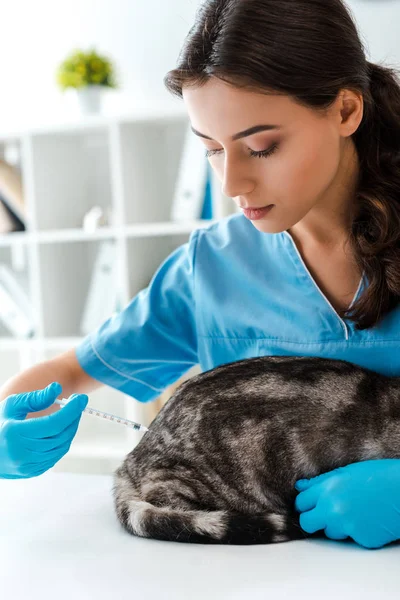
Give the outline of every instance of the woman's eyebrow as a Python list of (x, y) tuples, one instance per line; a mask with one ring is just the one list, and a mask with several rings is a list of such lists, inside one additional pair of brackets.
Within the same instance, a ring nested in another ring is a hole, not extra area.
[[(232, 142), (242, 138), (252, 135), (261, 131), (270, 130), (278, 130), (283, 127), (276, 125), (256, 125), (232, 136)], [(199, 132), (192, 127), (191, 126), (191, 130), (198, 136), (202, 137), (206, 139), (212, 140), (213, 139)]]

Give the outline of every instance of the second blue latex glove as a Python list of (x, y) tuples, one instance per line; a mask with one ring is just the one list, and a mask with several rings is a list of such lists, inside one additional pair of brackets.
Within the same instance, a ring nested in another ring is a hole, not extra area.
[(378, 548), (400, 539), (400, 459), (380, 459), (353, 463), (310, 479), (298, 480), (294, 487), (301, 492), (296, 498), (295, 509), (300, 512), (300, 527), (309, 534), (323, 529), (327, 537), (336, 540), (344, 539), (350, 537), (357, 543), (366, 548)]

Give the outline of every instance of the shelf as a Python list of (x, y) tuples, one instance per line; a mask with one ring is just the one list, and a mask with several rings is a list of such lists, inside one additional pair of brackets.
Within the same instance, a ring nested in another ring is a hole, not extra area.
[(125, 226), (124, 229), (127, 237), (163, 236), (168, 235), (188, 234), (199, 228), (207, 228), (217, 221), (213, 219), (214, 220), (197, 220), (181, 222), (172, 222), (154, 223), (130, 225)]
[(4, 235), (0, 235), (0, 247), (6, 247), (15, 245), (36, 243), (41, 244), (96, 240), (111, 238), (136, 237), (175, 235), (183, 233), (190, 233), (198, 228), (205, 228), (210, 226), (217, 221), (215, 219), (205, 220), (198, 220), (179, 222), (162, 222), (134, 224), (117, 227), (103, 226), (92, 232), (89, 232), (79, 228), (61, 229), (57, 229), (48, 231), (32, 232), (17, 232)]
[(168, 220), (171, 214), (173, 199), (187, 128), (187, 120), (182, 120), (177, 123), (173, 122), (128, 123), (121, 124), (118, 129), (118, 138), (120, 153), (120, 168), (119, 173), (123, 200), (123, 220), (126, 225), (142, 223), (154, 223)]
[[(196, 219), (178, 222), (171, 219), (173, 201), (189, 121), (180, 101), (138, 107), (129, 114), (73, 118), (8, 132), (0, 127), (0, 157), (13, 156), (22, 178), (27, 231), (0, 235), (0, 262), (10, 267), (29, 297), (36, 326), (34, 336), (29, 339), (17, 339), (9, 333), (6, 320), (0, 327), (0, 376), (3, 383), (18, 372), (53, 358), (75, 347), (85, 339), (83, 331), (94, 330), (112, 314), (126, 306), (151, 280), (162, 263), (180, 246), (186, 243), (194, 230), (210, 227), (220, 219), (235, 212), (235, 203), (223, 195), (218, 177), (212, 177), (213, 220)], [(141, 438), (139, 433), (88, 415), (82, 417), (78, 432), (69, 452), (56, 468), (86, 472), (108, 472), (119, 463)], [(109, 386), (101, 386), (89, 395), (93, 407), (148, 425), (155, 416), (158, 403), (143, 403)], [(107, 225), (92, 231), (83, 230), (84, 216), (95, 206), (101, 206)], [(91, 323), (82, 329), (88, 298), (91, 302)], [(109, 250), (114, 262), (99, 262), (104, 250)], [(168, 387), (160, 395), (165, 401), (171, 392)], [(93, 289), (94, 272), (99, 285)]]
[[(180, 246), (188, 242), (189, 234), (187, 233), (178, 233), (174, 236), (170, 235), (160, 235), (152, 237), (144, 237), (140, 239), (136, 237), (129, 239), (127, 245), (128, 264), (131, 265), (128, 275), (129, 288), (129, 298), (133, 297), (143, 289), (148, 286), (153, 275), (166, 257), (176, 250)], [(143, 261), (143, 256), (146, 256), (146, 262)]]
[(109, 132), (106, 127), (97, 130), (67, 131), (59, 134), (45, 133), (35, 136), (31, 139), (33, 154), (33, 182), (35, 191), (36, 217), (35, 221), (37, 229), (42, 231), (63, 228), (74, 228), (80, 226), (86, 213), (95, 205), (101, 207), (107, 216), (112, 217), (112, 198), (111, 169), (109, 157)]
[(13, 232), (8, 234), (0, 234), (0, 247), (5, 247), (14, 245), (27, 244), (32, 240), (30, 232)]
[(81, 116), (77, 115), (65, 116), (57, 120), (50, 122), (25, 126), (21, 129), (15, 128), (9, 129), (3, 124), (0, 133), (0, 142), (18, 138), (24, 135), (38, 135), (50, 133), (53, 134), (77, 132), (100, 129), (106, 127), (111, 127), (116, 124), (131, 123), (151, 121), (160, 121), (187, 118), (187, 113), (181, 101), (175, 102), (173, 98), (170, 103), (168, 100), (161, 105), (153, 105), (139, 106), (133, 111), (116, 115), (89, 115)]
[[(39, 258), (41, 266), (40, 275), (40, 284), (42, 292), (42, 320), (44, 337), (79, 337), (82, 333), (81, 324), (85, 309), (91, 283), (92, 274), (100, 251), (102, 242), (98, 240), (80, 241), (73, 243), (65, 243), (52, 245), (46, 244), (39, 247)], [(103, 314), (104, 321), (115, 311), (118, 303), (117, 294), (121, 303), (126, 299), (122, 297), (122, 285), (116, 243), (113, 239), (108, 245), (108, 254), (112, 253), (112, 258), (115, 266), (109, 277), (107, 289), (102, 291), (102, 297), (98, 299), (97, 306), (92, 309)]]
[(105, 239), (118, 237), (123, 229), (104, 226), (91, 233), (79, 228), (67, 229), (59, 229), (51, 231), (43, 231), (30, 234), (30, 238), (40, 244), (59, 243), (68, 242), (85, 241)]

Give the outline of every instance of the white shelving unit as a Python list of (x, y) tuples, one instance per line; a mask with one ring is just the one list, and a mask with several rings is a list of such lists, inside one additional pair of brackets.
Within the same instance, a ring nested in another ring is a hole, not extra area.
[[(29, 340), (16, 340), (0, 325), (0, 370), (2, 383), (17, 372), (75, 346), (83, 339), (79, 325), (88, 291), (92, 267), (101, 240), (115, 240), (118, 269), (118, 286), (122, 306), (147, 285), (158, 266), (174, 249), (186, 242), (194, 229), (209, 226), (212, 221), (170, 222), (170, 211), (188, 119), (181, 107), (164, 108), (117, 117), (87, 117), (83, 120), (20, 131), (0, 131), (0, 157), (5, 155), (6, 147), (11, 144), (19, 150), (21, 174), (28, 217), (27, 232), (0, 235), (0, 261), (11, 267), (28, 294), (34, 309), (36, 328), (34, 337)], [(141, 434), (90, 416), (83, 416), (79, 430), (67, 455), (56, 465), (55, 469), (106, 473), (111, 472), (140, 439)], [(148, 424), (154, 414), (150, 404), (144, 404), (111, 388), (104, 386), (89, 396), (91, 406)], [(101, 206), (109, 216), (108, 224), (92, 233), (85, 232), (82, 227), (84, 214), (95, 205)], [(214, 199), (214, 215), (217, 220), (233, 212), (235, 203), (221, 195)]]

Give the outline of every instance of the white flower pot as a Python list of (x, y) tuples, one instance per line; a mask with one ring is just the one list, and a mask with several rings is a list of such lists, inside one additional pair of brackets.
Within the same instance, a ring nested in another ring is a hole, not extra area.
[(77, 96), (80, 109), (81, 113), (85, 115), (92, 114), (100, 113), (101, 109), (104, 86), (100, 85), (93, 85), (95, 84), (76, 89)]

